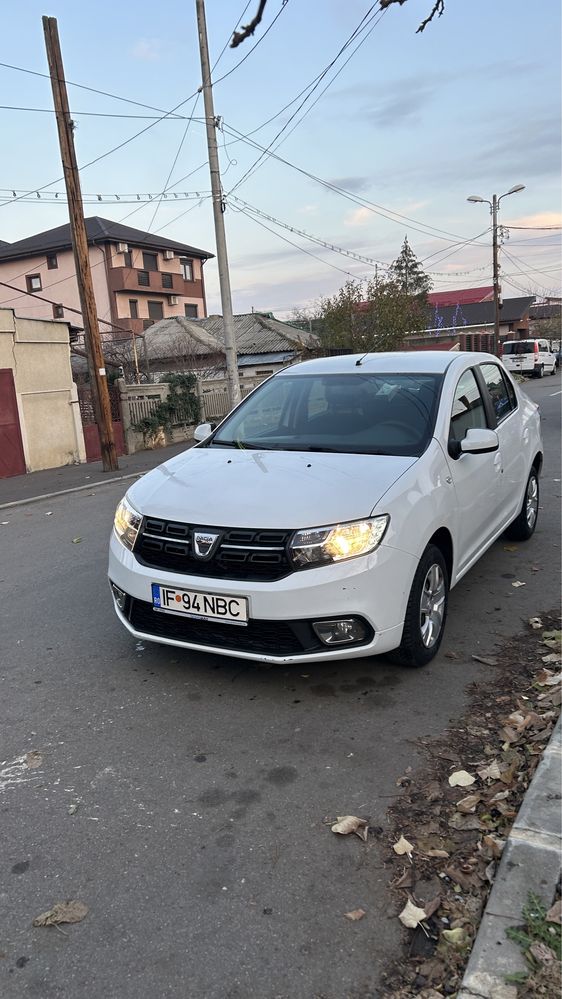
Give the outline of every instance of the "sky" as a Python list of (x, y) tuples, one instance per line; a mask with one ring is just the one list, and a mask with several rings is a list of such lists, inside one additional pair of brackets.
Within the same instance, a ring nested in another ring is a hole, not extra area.
[[(366, 0), (268, 0), (263, 20), (252, 37), (233, 50), (228, 44), (234, 28), (254, 17), (259, 0), (207, 0), (207, 21), (214, 85), (215, 114), (222, 120), (218, 134), (234, 312), (262, 310), (287, 318), (336, 292), (347, 279), (368, 277), (397, 258), (405, 236), (438, 290), (491, 285), (492, 259), (489, 205), (466, 202), (470, 194), (489, 199), (523, 183), (526, 189), (501, 200), (499, 220), (506, 228), (501, 254), (503, 296), (562, 294), (560, 270), (561, 204), (561, 16), (559, 0), (445, 0), (445, 13), (416, 34), (434, 0), (408, 0), (384, 10)], [(199, 58), (195, 0), (95, 2), (23, 0), (4, 9), (0, 64), (2, 154), (0, 160), (0, 239), (12, 242), (69, 221), (49, 82), (45, 50), (41, 15), (57, 17), (87, 217), (96, 214), (215, 253)], [(216, 259), (205, 264), (208, 311), (221, 313)]]

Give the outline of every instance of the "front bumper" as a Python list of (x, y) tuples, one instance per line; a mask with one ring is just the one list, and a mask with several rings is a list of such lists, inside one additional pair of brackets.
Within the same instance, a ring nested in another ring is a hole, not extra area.
[[(295, 572), (280, 580), (268, 582), (229, 580), (183, 575), (144, 566), (111, 535), (108, 578), (130, 598), (122, 612), (115, 604), (116, 612), (123, 625), (136, 637), (165, 644), (263, 662), (293, 663), (363, 657), (386, 652), (399, 646), (410, 588), (417, 564), (415, 558), (401, 551), (382, 545), (370, 555), (332, 565)], [(174, 587), (248, 598), (250, 622), (243, 640), (240, 626), (205, 622), (152, 611), (151, 586), (153, 582)], [(361, 645), (326, 646), (310, 640), (312, 621), (344, 616), (358, 617), (367, 624), (367, 640)]]

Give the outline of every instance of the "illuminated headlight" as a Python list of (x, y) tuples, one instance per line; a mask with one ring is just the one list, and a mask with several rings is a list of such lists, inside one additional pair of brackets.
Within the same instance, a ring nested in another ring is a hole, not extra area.
[(327, 564), (367, 554), (375, 550), (382, 540), (390, 519), (387, 514), (370, 519), (314, 529), (307, 529), (296, 532), (290, 543), (290, 554), (295, 565), (301, 568)]
[(134, 546), (142, 520), (141, 515), (131, 506), (126, 497), (124, 497), (119, 504), (115, 512), (114, 525), (114, 530), (117, 538), (127, 549), (132, 550)]

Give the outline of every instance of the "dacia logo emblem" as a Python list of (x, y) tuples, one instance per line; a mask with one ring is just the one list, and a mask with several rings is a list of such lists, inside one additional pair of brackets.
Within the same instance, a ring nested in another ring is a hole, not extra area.
[(194, 553), (197, 558), (204, 559), (209, 559), (214, 553), (220, 536), (218, 532), (204, 531), (193, 531), (193, 543)]

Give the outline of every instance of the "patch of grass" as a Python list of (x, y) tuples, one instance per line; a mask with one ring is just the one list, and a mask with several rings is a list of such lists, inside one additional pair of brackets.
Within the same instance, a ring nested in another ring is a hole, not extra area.
[(506, 982), (518, 985), (518, 995), (526, 998), (542, 996), (546, 999), (559, 999), (561, 982), (562, 938), (562, 926), (547, 919), (548, 909), (540, 897), (531, 892), (522, 910), (524, 924), (520, 927), (506, 929), (506, 935), (520, 947), (529, 966), (529, 971), (515, 973), (506, 977)]

